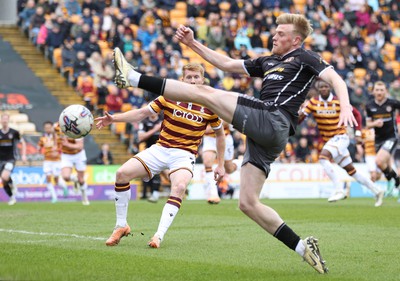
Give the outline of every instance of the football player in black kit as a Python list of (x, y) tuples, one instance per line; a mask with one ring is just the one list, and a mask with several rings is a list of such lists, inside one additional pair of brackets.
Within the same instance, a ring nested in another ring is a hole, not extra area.
[(1, 178), (3, 185), (4, 190), (10, 198), (8, 205), (14, 205), (16, 202), (16, 193), (17, 189), (11, 178), (11, 174), (15, 166), (17, 155), (17, 145), (20, 141), (22, 145), (21, 156), (21, 160), (26, 163), (26, 145), (24, 139), (21, 137), (19, 132), (9, 127), (9, 121), (10, 117), (7, 113), (1, 114), (1, 123), (2, 127), (0, 131), (0, 164)]
[(193, 31), (189, 28), (181, 25), (175, 35), (178, 40), (189, 47), (213, 65), (225, 71), (263, 78), (262, 90), (259, 99), (234, 92), (220, 90), (204, 85), (193, 85), (174, 80), (147, 76), (137, 72), (127, 63), (118, 47), (114, 51), (114, 63), (116, 71), (115, 82), (119, 88), (134, 86), (162, 95), (167, 99), (185, 102), (193, 102), (202, 104), (213, 111), (223, 120), (233, 125), (235, 129), (247, 136), (246, 141), (246, 149), (242, 164), (239, 203), (239, 208), (266, 231), (297, 253), (320, 274), (328, 272), (319, 250), (318, 241), (313, 236), (302, 239), (286, 224), (276, 211), (260, 202), (259, 196), (270, 170), (270, 165), (276, 159), (287, 144), (289, 136), (294, 134), (298, 119), (298, 111), (305, 98), (314, 79), (318, 77), (331, 84), (340, 101), (340, 113), (338, 126), (352, 126), (357, 123), (353, 115), (346, 84), (333, 68), (317, 54), (302, 48), (303, 41), (313, 32), (309, 22), (303, 15), (293, 14), (281, 14), (276, 21), (278, 25), (273, 40), (272, 55), (247, 60), (233, 59), (210, 49), (194, 39)]
[(369, 102), (366, 107), (367, 118), (366, 119), (366, 124), (368, 128), (374, 128), (375, 132), (375, 147), (377, 152), (375, 161), (378, 167), (384, 174), (388, 181), (394, 179), (396, 188), (399, 188), (400, 183), (400, 179), (397, 173), (391, 168), (391, 158), (398, 142), (398, 134), (395, 114), (396, 110), (400, 109), (400, 101), (394, 99), (388, 98), (389, 94), (386, 87), (385, 83), (381, 81), (376, 81), (373, 87), (372, 94), (375, 98)]

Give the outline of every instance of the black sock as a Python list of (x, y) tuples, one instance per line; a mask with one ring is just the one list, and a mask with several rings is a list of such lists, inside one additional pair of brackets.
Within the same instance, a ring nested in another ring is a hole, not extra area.
[(11, 196), (13, 195), (12, 192), (10, 185), (9, 186), (10, 180), (8, 181), (4, 181), (3, 183), (3, 187), (8, 196), (12, 197)]
[(145, 90), (152, 92), (159, 95), (163, 95), (166, 81), (166, 79), (155, 77), (143, 75), (141, 75), (139, 80), (138, 87)]
[(388, 181), (392, 179), (393, 178), (394, 178), (398, 177), (396, 173), (391, 167), (387, 167), (383, 172), (385, 176)]
[(297, 245), (300, 240), (300, 237), (289, 227), (284, 223), (275, 231), (274, 236), (275, 237), (282, 242), (288, 247), (294, 251), (295, 251)]

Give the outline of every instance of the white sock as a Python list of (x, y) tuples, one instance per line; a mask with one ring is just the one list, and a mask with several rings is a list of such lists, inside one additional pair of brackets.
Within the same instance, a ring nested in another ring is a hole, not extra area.
[(136, 70), (133, 70), (129, 71), (129, 72), (127, 76), (129, 82), (132, 86), (137, 87), (140, 79), (141, 73), (134, 71)]
[(161, 218), (159, 224), (158, 229), (155, 235), (158, 235), (161, 240), (162, 240), (168, 229), (170, 227), (180, 208), (176, 206), (169, 203), (168, 202), (172, 198), (170, 197), (165, 205), (162, 212)]
[(63, 178), (61, 177), (59, 177), (58, 181), (58, 185), (64, 189), (67, 189), (67, 185)]
[(206, 194), (207, 198), (214, 198), (219, 197), (218, 194), (218, 190), (216, 184), (216, 183), (214, 180), (214, 174), (211, 170), (211, 172), (206, 172), (205, 176), (206, 184)]
[(53, 200), (57, 200), (57, 196), (55, 190), (55, 189), (52, 183), (47, 183), (47, 188), (50, 192), (51, 196)]
[(117, 226), (125, 227), (127, 224), (127, 217), (128, 207), (131, 196), (131, 190), (129, 189), (130, 190), (119, 192), (115, 192), (115, 198), (116, 216), (117, 220), (116, 225)]
[(300, 240), (297, 245), (295, 249), (296, 253), (297, 253), (302, 257), (304, 256), (305, 252), (305, 246), (302, 240)]
[(87, 189), (87, 184), (85, 181), (81, 186), (81, 188), (80, 186), (81, 191), (86, 191)]
[(358, 181), (360, 183), (365, 186), (372, 191), (375, 195), (379, 193), (380, 189), (373, 183), (369, 177), (366, 177), (358, 172), (357, 172), (351, 176)]
[(159, 191), (153, 191), (152, 194), (153, 198), (157, 200), (159, 199)]
[(77, 175), (75, 174), (71, 174), (70, 177), (70, 181), (74, 182), (78, 181)]
[(336, 174), (334, 168), (334, 167), (330, 161), (326, 159), (319, 159), (320, 164), (323, 166), (325, 172), (331, 180), (333, 182), (335, 189), (336, 192), (343, 192), (343, 186)]

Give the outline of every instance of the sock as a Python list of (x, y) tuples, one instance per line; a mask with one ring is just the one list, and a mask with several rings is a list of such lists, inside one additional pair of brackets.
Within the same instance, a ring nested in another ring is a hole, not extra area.
[(130, 84), (135, 87), (138, 87), (139, 81), (142, 74), (134, 70), (131, 71), (130, 70), (127, 77)]
[(177, 197), (170, 196), (165, 205), (163, 209), (158, 229), (155, 235), (158, 235), (161, 240), (163, 240), (163, 238), (168, 229), (172, 223), (181, 206), (182, 201), (183, 200)]
[(131, 197), (130, 184), (128, 183), (115, 183), (115, 198), (116, 216), (117, 220), (116, 222), (116, 226), (126, 227), (127, 223), (127, 215), (129, 202)]
[(70, 177), (70, 181), (74, 182), (78, 181), (77, 175), (75, 174), (71, 174)]
[(293, 250), (296, 251), (296, 247), (298, 246), (299, 241), (301, 242), (300, 238), (291, 228), (286, 225), (286, 223), (282, 223), (278, 228), (274, 234), (274, 238), (275, 237), (282, 242), (288, 247)]
[(305, 246), (302, 240), (299, 240), (299, 241), (295, 249), (296, 253), (297, 253), (302, 257), (304, 256), (305, 252)]
[(13, 195), (11, 188), (9, 184), (9, 181), (3, 181), (3, 187), (7, 195), (10, 197)]
[(47, 188), (50, 192), (52, 199), (53, 200), (57, 200), (57, 196), (55, 191), (54, 186), (52, 183), (47, 183)]
[[(205, 179), (206, 183), (205, 187), (207, 199), (216, 197), (218, 194), (215, 184), (214, 177), (213, 173), (212, 168), (206, 168)], [(216, 189), (215, 191), (213, 188), (213, 187)]]
[(67, 185), (63, 178), (61, 177), (59, 177), (58, 181), (58, 185), (64, 189), (64, 190), (67, 189)]
[(166, 81), (166, 79), (162, 79), (157, 77), (145, 76), (147, 75), (141, 75), (138, 83), (138, 87), (145, 90), (152, 92), (159, 95), (163, 95), (165, 87)]
[(383, 171), (383, 172), (387, 180), (390, 181), (393, 177), (395, 180), (395, 186), (397, 189), (400, 183), (400, 179), (396, 172), (389, 166)]
[(334, 184), (335, 190), (337, 193), (338, 191), (342, 192), (342, 185), (340, 181), (335, 172), (334, 168), (332, 164), (329, 160), (325, 159), (319, 159), (320, 164), (323, 166), (325, 172)]
[(152, 195), (154, 199), (158, 200), (159, 198), (159, 191), (156, 191), (156, 190), (152, 192)]
[(81, 191), (86, 191), (87, 189), (87, 183), (85, 182), (81, 183), (79, 183)]
[(365, 186), (372, 191), (375, 195), (379, 193), (380, 189), (373, 183), (369, 177), (366, 177), (358, 172), (357, 172), (352, 175), (352, 177), (355, 179), (360, 183)]

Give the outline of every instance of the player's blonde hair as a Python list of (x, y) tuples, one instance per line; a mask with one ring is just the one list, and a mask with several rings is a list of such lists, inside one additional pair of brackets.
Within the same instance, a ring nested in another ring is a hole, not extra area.
[(385, 91), (387, 89), (386, 84), (382, 81), (376, 81), (373, 86), (372, 90), (374, 90), (376, 86), (381, 86), (385, 87)]
[(294, 28), (294, 32), (300, 35), (303, 41), (310, 35), (313, 30), (313, 29), (310, 22), (309, 21), (305, 16), (299, 14), (295, 14), (283, 13), (285, 14), (281, 14), (276, 20), (277, 25), (282, 24), (293, 24)]
[(204, 69), (202, 65), (198, 63), (188, 63), (182, 67), (182, 72), (184, 77), (185, 73), (185, 71), (196, 71), (200, 72), (202, 77), (204, 77)]

